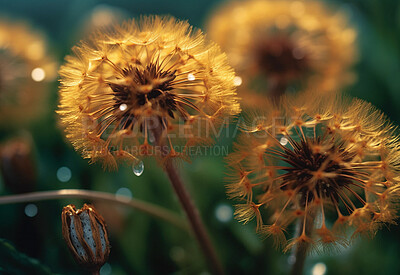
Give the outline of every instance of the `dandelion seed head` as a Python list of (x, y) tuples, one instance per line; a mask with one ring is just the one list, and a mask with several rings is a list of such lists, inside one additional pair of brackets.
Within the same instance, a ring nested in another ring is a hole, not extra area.
[(60, 69), (61, 80), (59, 113), (68, 137), (77, 150), (81, 152), (84, 158), (89, 158), (92, 162), (101, 161), (107, 168), (117, 168), (117, 161), (135, 161), (137, 156), (160, 155), (160, 151), (155, 149), (153, 129), (161, 129), (168, 156), (174, 158), (186, 158), (186, 148), (191, 145), (211, 142), (210, 131), (202, 131), (204, 127), (217, 127), (224, 119), (236, 114), (240, 111), (233, 82), (234, 72), (228, 64), (225, 56), (215, 44), (206, 40), (201, 32), (192, 28), (189, 24), (170, 17), (151, 16), (127, 22), (121, 26), (114, 26), (114, 31), (109, 33), (99, 33), (90, 41), (73, 48), (74, 54), (67, 57), (66, 62)]
[(0, 21), (0, 127), (11, 127), (18, 126), (29, 122), (43, 114), (45, 108), (44, 104), (47, 98), (47, 90), (49, 81), (54, 80), (56, 73), (56, 65), (47, 50), (45, 36), (39, 31), (32, 28), (28, 24), (13, 20), (7, 20), (3, 18)]
[[(216, 11), (208, 22), (208, 33), (213, 40), (220, 44), (222, 49), (227, 53), (229, 61), (241, 77), (246, 85), (242, 85), (238, 90), (244, 105), (251, 107), (261, 105), (265, 93), (273, 94), (276, 89), (288, 89), (305, 90), (312, 89), (321, 93), (336, 91), (354, 81), (355, 75), (350, 69), (357, 59), (356, 40), (358, 34), (348, 21), (342, 10), (334, 10), (319, 1), (253, 0), (249, 1), (235, 1), (223, 4)], [(262, 85), (263, 90), (259, 90), (256, 85), (261, 79), (267, 82), (268, 86)]]
[[(242, 201), (235, 213), (238, 220), (247, 223), (256, 218), (257, 231), (268, 236), (273, 236), (277, 247), (283, 247), (286, 252), (294, 245), (308, 243), (317, 249), (327, 251), (348, 245), (351, 238), (359, 235), (373, 236), (384, 223), (393, 223), (398, 206), (399, 186), (398, 180), (400, 164), (397, 160), (399, 156), (399, 137), (393, 132), (393, 126), (382, 113), (370, 104), (358, 99), (351, 100), (332, 95), (316, 96), (310, 93), (284, 97), (278, 106), (264, 109), (261, 120), (255, 117), (249, 118), (243, 134), (235, 146), (235, 150), (227, 159), (232, 172), (227, 191), (230, 198)], [(299, 237), (287, 241), (286, 228), (298, 218), (302, 221), (311, 220), (311, 224), (303, 221), (303, 234)], [(327, 222), (327, 216), (336, 216), (336, 220)], [(266, 217), (264, 208), (275, 214)], [(352, 237), (343, 233), (353, 228)], [(281, 144), (284, 137), (287, 144)]]

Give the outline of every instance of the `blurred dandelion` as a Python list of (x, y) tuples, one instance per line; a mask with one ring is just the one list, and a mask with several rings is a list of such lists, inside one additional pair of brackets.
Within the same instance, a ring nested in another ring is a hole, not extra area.
[(205, 40), (203, 34), (198, 30), (193, 30), (188, 23), (177, 21), (173, 18), (143, 17), (139, 22), (131, 21), (107, 34), (99, 33), (89, 42), (74, 48), (75, 56), (68, 56), (60, 71), (61, 79), (59, 114), (67, 135), (77, 150), (81, 152), (84, 158), (89, 158), (94, 162), (100, 160), (108, 168), (117, 168), (117, 160), (137, 161), (137, 156), (154, 155), (163, 155), (153, 147), (161, 141), (155, 141), (155, 136), (160, 135), (168, 149), (164, 149), (171, 158), (183, 156), (188, 145), (209, 141), (209, 131), (201, 131), (204, 125), (218, 126), (225, 116), (236, 115), (240, 110), (233, 82), (235, 76), (233, 70), (227, 64), (225, 55), (221, 53), (218, 46)]
[[(231, 182), (227, 187), (227, 192), (232, 199), (238, 199), (243, 202), (236, 207), (235, 215), (237, 219), (245, 223), (253, 219), (257, 220), (257, 231), (264, 235), (273, 237), (276, 245), (286, 251), (294, 247), (311, 247), (315, 251), (327, 251), (348, 245), (350, 240), (361, 234), (371, 236), (385, 223), (394, 223), (400, 187), (399, 138), (394, 133), (394, 127), (381, 112), (368, 103), (358, 99), (349, 100), (329, 95), (315, 97), (310, 94), (299, 94), (295, 96), (283, 97), (278, 108), (272, 104), (264, 109), (263, 113), (250, 115), (248, 125), (244, 127), (244, 132), (235, 146), (235, 152), (228, 156), (229, 165), (232, 170)], [(298, 235), (287, 241), (291, 229), (290, 225), (296, 220), (299, 226)], [(353, 228), (351, 238), (347, 233)], [(288, 142), (282, 143), (283, 137)]]
[(0, 174), (3, 179), (4, 184), (6, 185), (8, 189), (17, 194), (31, 192), (35, 191), (37, 177), (36, 164), (34, 160), (33, 148), (31, 139), (26, 137), (18, 137), (10, 140), (3, 144), (0, 144)]
[(49, 81), (54, 80), (56, 73), (56, 64), (49, 56), (46, 46), (46, 42), (44, 36), (39, 32), (30, 28), (27, 24), (13, 21), (7, 21), (4, 19), (0, 19), (0, 126), (7, 127), (29, 121), (37, 117), (45, 111), (46, 95), (46, 89)]
[(78, 40), (85, 37), (89, 36), (93, 33), (100, 30), (108, 29), (112, 29), (115, 24), (120, 24), (125, 20), (129, 18), (129, 13), (124, 9), (122, 9), (116, 6), (104, 4), (98, 4), (92, 9), (88, 12), (82, 17), (82, 21), (78, 23), (80, 27), (77, 31)]
[(355, 77), (349, 70), (356, 58), (355, 42), (357, 35), (355, 29), (348, 24), (345, 14), (341, 11), (332, 11), (324, 4), (318, 1), (287, 1), (283, 0), (271, 1), (252, 0), (248, 1), (235, 2), (224, 5), (209, 19), (208, 30), (211, 38), (221, 45), (222, 49), (226, 51), (230, 62), (244, 82), (238, 92), (242, 92), (243, 104), (250, 106), (260, 104), (261, 92), (266, 93), (276, 98), (283, 94), (288, 88), (303, 89), (312, 89), (323, 92), (335, 91), (341, 87), (351, 83)]

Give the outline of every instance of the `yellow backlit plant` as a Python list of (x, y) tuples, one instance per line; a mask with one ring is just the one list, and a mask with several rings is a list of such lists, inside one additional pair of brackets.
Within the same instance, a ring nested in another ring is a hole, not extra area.
[(92, 162), (101, 161), (105, 167), (116, 169), (118, 161), (131, 162), (135, 169), (142, 156), (156, 156), (161, 162), (187, 214), (193, 230), (205, 254), (215, 272), (220, 273), (221, 269), (200, 218), (173, 165), (172, 159), (190, 157), (186, 149), (202, 142), (210, 142), (210, 134), (209, 127), (216, 127), (227, 118), (240, 112), (233, 81), (235, 75), (226, 58), (217, 45), (205, 39), (200, 30), (195, 30), (186, 22), (178, 21), (171, 17), (150, 16), (128, 22), (121, 26), (116, 26), (111, 32), (95, 34), (92, 39), (73, 48), (74, 54), (66, 57), (66, 62), (60, 69), (61, 80), (59, 114), (68, 138), (84, 158), (89, 158)]
[(45, 37), (42, 33), (32, 28), (26, 23), (13, 20), (0, 19), (0, 127), (9, 128), (10, 124), (14, 127), (31, 121), (41, 115), (46, 110), (45, 106), (49, 81), (54, 80), (56, 76), (56, 64), (49, 54)]
[(208, 29), (211, 39), (215, 40), (227, 54), (230, 62), (241, 78), (236, 84), (241, 86), (239, 91), (245, 105), (249, 106), (260, 105), (263, 96), (278, 97), (288, 89), (303, 90), (312, 89), (318, 93), (329, 92), (335, 92), (342, 87), (354, 81), (354, 74), (350, 72), (350, 68), (357, 58), (357, 54), (355, 45), (357, 34), (354, 28), (349, 24), (345, 13), (340, 10), (334, 11), (326, 4), (320, 1), (254, 0), (228, 2), (221, 6), (211, 17), (208, 23)]
[[(232, 173), (227, 189), (228, 196), (239, 201), (235, 214), (238, 220), (246, 223), (253, 219), (257, 220), (257, 230), (260, 234), (273, 237), (276, 245), (286, 251), (293, 247), (297, 249), (298, 264), (294, 268), (300, 273), (302, 268), (301, 258), (310, 250), (325, 251), (348, 245), (350, 240), (360, 234), (372, 236), (384, 223), (394, 223), (398, 206), (400, 171), (399, 136), (395, 134), (395, 127), (386, 119), (385, 115), (370, 104), (358, 99), (349, 100), (340, 96), (316, 96), (312, 92), (282, 98), (278, 105), (266, 102), (262, 111), (249, 115), (247, 123), (233, 153), (229, 155), (228, 160)], [(291, 224), (298, 222), (297, 236), (290, 238)], [(345, 234), (353, 228), (351, 239)]]

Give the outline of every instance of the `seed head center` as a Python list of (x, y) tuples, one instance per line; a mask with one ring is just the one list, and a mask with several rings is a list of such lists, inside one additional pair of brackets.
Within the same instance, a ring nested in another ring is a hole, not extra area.
[(127, 68), (123, 69), (123, 75), (126, 81), (127, 85), (123, 84), (110, 84), (111, 89), (113, 90), (115, 103), (114, 106), (117, 110), (121, 104), (126, 104), (127, 108), (123, 108), (126, 113), (132, 113), (133, 110), (137, 110), (146, 105), (150, 106), (158, 111), (164, 111), (169, 114), (176, 109), (176, 103), (174, 99), (174, 95), (170, 91), (174, 88), (172, 83), (176, 76), (176, 71), (162, 71), (157, 64), (150, 64), (143, 68), (130, 66)]
[(303, 49), (302, 49), (294, 44), (289, 37), (277, 35), (258, 43), (255, 50), (257, 63), (261, 70), (268, 75), (275, 77), (294, 78), (306, 71), (308, 67), (308, 63), (307, 56)]
[(284, 169), (286, 172), (283, 176), (283, 180), (281, 186), (282, 189), (296, 189), (303, 194), (307, 194), (310, 201), (317, 195), (319, 197), (330, 197), (335, 200), (338, 196), (338, 192), (345, 186), (351, 183), (350, 177), (354, 172), (350, 169), (345, 167), (345, 163), (350, 161), (351, 157), (340, 145), (332, 144), (327, 149), (321, 150), (313, 150), (314, 146), (321, 147), (321, 141), (317, 140), (307, 140), (294, 143), (293, 149), (285, 148), (284, 153), (285, 156), (284, 161), (291, 166)]

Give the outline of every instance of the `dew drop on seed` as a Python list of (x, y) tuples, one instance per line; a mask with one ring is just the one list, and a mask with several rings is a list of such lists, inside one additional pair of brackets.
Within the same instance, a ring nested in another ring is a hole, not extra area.
[(119, 106), (120, 111), (124, 111), (128, 108), (127, 104), (124, 104), (124, 103)]
[(288, 141), (289, 140), (285, 137), (282, 137), (280, 140), (280, 144), (284, 146), (287, 145)]
[(142, 161), (138, 159), (138, 160), (135, 161), (132, 166), (133, 173), (137, 176), (141, 176), (144, 170), (144, 165), (143, 161)]

